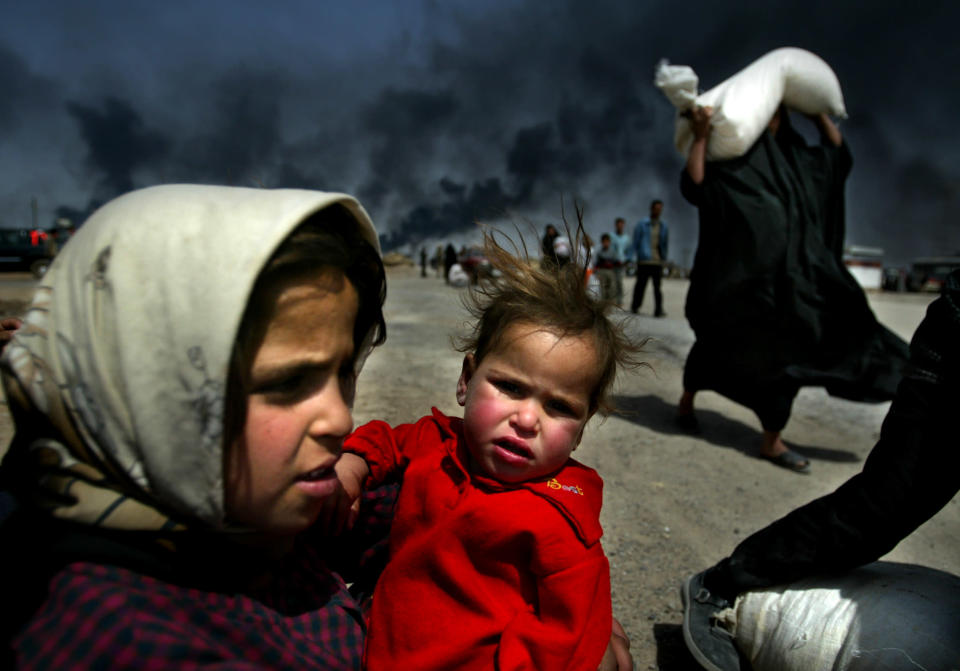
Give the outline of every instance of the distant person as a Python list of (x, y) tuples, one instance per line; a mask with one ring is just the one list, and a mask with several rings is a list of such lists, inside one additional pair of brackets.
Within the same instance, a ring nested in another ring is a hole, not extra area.
[[(562, 267), (571, 262), (573, 253), (572, 245), (569, 236), (562, 234), (558, 234), (553, 240), (553, 262), (557, 268)], [(583, 258), (583, 250), (581, 249), (581, 258)]]
[[(948, 278), (940, 297), (930, 305), (911, 342), (911, 360), (882, 426), (879, 440), (859, 473), (830, 494), (801, 507), (741, 542), (731, 555), (704, 572), (689, 577), (683, 586), (684, 638), (694, 657), (707, 669), (734, 671), (741, 668), (733, 634), (716, 614), (733, 605), (738, 596), (750, 590), (801, 589), (797, 582), (817, 575), (833, 581), (852, 569), (877, 560), (950, 502), (960, 489), (960, 466), (956, 414), (960, 404), (960, 271), (954, 271)], [(859, 632), (836, 631), (834, 636), (842, 642), (849, 633), (862, 649), (863, 668), (955, 668), (960, 640), (960, 613), (950, 610), (950, 603), (956, 608), (958, 594), (954, 580), (952, 595), (946, 590), (925, 595), (925, 611), (886, 611), (879, 616), (888, 624), (867, 639), (866, 624), (872, 613), (860, 612), (856, 618), (863, 626)], [(936, 643), (953, 650), (952, 660), (937, 663), (924, 660), (934, 646), (924, 642), (923, 635), (937, 637), (922, 623), (942, 618), (945, 610), (950, 622), (938, 622), (954, 634)], [(803, 651), (773, 650), (767, 657), (785, 662)], [(779, 626), (788, 628), (804, 614), (781, 613)], [(877, 566), (875, 588), (889, 578)], [(755, 628), (757, 623), (739, 621), (737, 626)], [(857, 578), (857, 582), (872, 580), (868, 571)], [(797, 641), (806, 631), (782, 637)], [(819, 607), (811, 593), (808, 608)], [(827, 664), (822, 668), (847, 668)]]
[(602, 299), (616, 303), (617, 299), (616, 283), (617, 279), (617, 271), (621, 258), (619, 252), (613, 247), (611, 235), (605, 232), (601, 236), (601, 247), (595, 251), (594, 267), (600, 286), (600, 294)]
[(579, 257), (583, 266), (587, 268), (592, 268), (594, 261), (594, 256), (596, 249), (596, 245), (592, 237), (584, 233), (581, 237), (578, 249), (579, 249)]
[(559, 234), (555, 226), (551, 224), (547, 224), (545, 228), (545, 232), (541, 242), (541, 268), (557, 267), (557, 260), (555, 248), (555, 241)]
[(666, 222), (661, 219), (663, 204), (661, 200), (652, 200), (649, 217), (639, 222), (634, 230), (632, 245), (632, 252), (636, 262), (636, 280), (631, 305), (631, 312), (636, 313), (642, 306), (648, 278), (652, 283), (655, 304), (654, 317), (665, 317), (661, 288), (661, 282), (668, 249), (668, 227)]
[(611, 236), (611, 243), (618, 258), (614, 267), (615, 275), (615, 302), (618, 307), (623, 307), (624, 294), (623, 281), (627, 263), (633, 259), (632, 246), (632, 236), (626, 232), (626, 223), (624, 218), (618, 217), (615, 221), (615, 229)]
[(787, 447), (779, 437), (789, 417), (794, 398), (801, 386), (823, 386), (833, 395), (853, 400), (877, 402), (892, 399), (908, 356), (907, 344), (876, 321), (862, 289), (837, 256), (835, 238), (844, 225), (844, 185), (853, 161), (838, 129), (825, 114), (813, 118), (822, 138), (819, 146), (809, 146), (790, 124), (786, 108), (776, 110), (768, 129), (742, 157), (721, 161), (705, 161), (712, 109), (696, 107), (691, 114), (694, 141), (681, 177), (681, 192), (699, 211), (699, 239), (686, 302), (686, 316), (697, 337), (684, 368), (684, 390), (676, 413), (679, 426), (698, 432), (693, 403), (697, 390), (711, 389), (755, 411), (764, 430), (759, 454), (782, 468), (808, 473), (810, 460)]
[(444, 256), (444, 277), (446, 282), (450, 283), (450, 277), (449, 277), (451, 269), (458, 261), (458, 256), (456, 250), (452, 244), (449, 242), (445, 249)]
[[(60, 231), (56, 227), (46, 233), (45, 241), (45, 253), (51, 258), (56, 256), (60, 249)], [(68, 235), (64, 231), (64, 238)]]
[(483, 284), (471, 291), (468, 306), (476, 321), (461, 345), (465, 355), (455, 394), (465, 418), (448, 417), (437, 410), (414, 423), (392, 427), (378, 420), (359, 428), (346, 441), (338, 469), (346, 511), (358, 491), (403, 477), (390, 541), (391, 558), (375, 589), (365, 660), (365, 669), (564, 669), (590, 671), (596, 669), (617, 626), (612, 619), (608, 562), (599, 541), (602, 482), (596, 472), (571, 458), (589, 419), (606, 404), (619, 365), (632, 363), (639, 349), (606, 315), (607, 305), (587, 294), (578, 263), (539, 271), (486, 237), (485, 252), (500, 275), (497, 283)]
[(584, 281), (588, 292), (595, 298), (601, 297), (601, 289), (599, 281), (597, 277), (595, 277), (597, 245), (589, 235), (583, 234), (580, 243), (577, 262), (582, 264), (584, 275)]

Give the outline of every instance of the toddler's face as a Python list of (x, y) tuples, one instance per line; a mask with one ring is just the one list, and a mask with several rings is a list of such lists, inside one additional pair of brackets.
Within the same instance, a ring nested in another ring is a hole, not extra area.
[(233, 521), (273, 534), (291, 534), (304, 530), (316, 520), (323, 500), (334, 492), (337, 484), (333, 468), (341, 452), (343, 438), (353, 429), (351, 409), (354, 389), (354, 352), (353, 329), (358, 309), (358, 294), (350, 282), (338, 271), (319, 270), (315, 274), (280, 283), (273, 289), (275, 300), (264, 338), (252, 361), (244, 431), (229, 448), (226, 461), (225, 488), (227, 515)]
[(514, 324), (505, 331), (501, 347), (476, 364), (471, 354), (466, 357), (457, 389), (457, 400), (464, 408), (464, 428), (467, 445), (475, 464), (495, 479), (510, 483), (536, 479), (550, 474), (561, 468), (580, 441), (584, 426), (590, 416), (589, 398), (598, 380), (597, 359), (593, 341), (587, 336), (561, 338), (530, 324)]

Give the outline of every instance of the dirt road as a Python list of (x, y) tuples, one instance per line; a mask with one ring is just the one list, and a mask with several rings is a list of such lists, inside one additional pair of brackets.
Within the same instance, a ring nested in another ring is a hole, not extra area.
[[(616, 391), (619, 412), (603, 420), (594, 418), (575, 457), (598, 469), (605, 480), (604, 545), (611, 564), (615, 614), (631, 636), (637, 669), (698, 669), (683, 647), (678, 587), (684, 577), (721, 559), (745, 536), (799, 505), (830, 491), (857, 472), (875, 441), (888, 404), (866, 405), (829, 398), (821, 389), (802, 390), (784, 435), (786, 441), (813, 460), (812, 475), (796, 475), (756, 457), (760, 427), (751, 412), (711, 392), (698, 395), (698, 412), (704, 434), (696, 438), (677, 432), (671, 420), (680, 391), (683, 360), (693, 340), (682, 311), (687, 282), (674, 280), (664, 282), (667, 319), (652, 319), (649, 295), (642, 315), (622, 314), (633, 337), (652, 337), (649, 360), (654, 369), (623, 377)], [(460, 292), (434, 277), (421, 278), (415, 268), (390, 268), (387, 306), (388, 342), (372, 354), (361, 377), (355, 412), (358, 424), (377, 417), (397, 424), (425, 415), (433, 404), (446, 413), (459, 414), (454, 394), (462, 357), (450, 345), (450, 336), (460, 328), (466, 316), (459, 303)], [(887, 558), (960, 573), (960, 505), (955, 498), (944, 510), (896, 548)], [(904, 338), (909, 338), (933, 296), (912, 294), (874, 294), (870, 299), (879, 318)], [(0, 441), (9, 439), (9, 421), (0, 417)]]

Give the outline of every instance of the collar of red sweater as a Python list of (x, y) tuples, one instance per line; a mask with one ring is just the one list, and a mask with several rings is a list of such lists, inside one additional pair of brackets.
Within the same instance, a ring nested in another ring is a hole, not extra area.
[(434, 407), (432, 411), (433, 419), (444, 436), (443, 447), (462, 471), (477, 487), (489, 491), (506, 491), (525, 489), (553, 505), (570, 523), (579, 539), (588, 547), (598, 542), (602, 535), (599, 517), (602, 501), (602, 480), (595, 470), (571, 458), (554, 474), (535, 480), (513, 483), (504, 483), (494, 479), (472, 467), (463, 432), (463, 420), (458, 417), (449, 417)]

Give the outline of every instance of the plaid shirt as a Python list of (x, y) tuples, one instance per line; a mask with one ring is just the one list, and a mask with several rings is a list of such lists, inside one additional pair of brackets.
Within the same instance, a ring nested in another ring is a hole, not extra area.
[[(299, 539), (296, 548), (260, 581), (234, 593), (190, 588), (105, 563), (74, 562), (51, 578), (47, 598), (13, 642), (17, 668), (31, 669), (279, 669), (360, 670), (365, 628), (361, 606), (339, 575), (330, 568), (336, 561), (376, 572), (383, 560), (385, 521), (390, 520), (395, 487), (385, 497), (373, 492), (363, 503), (368, 514), (358, 521), (358, 532), (352, 539), (330, 541), (309, 532)], [(321, 549), (335, 548), (340, 557), (321, 556)], [(359, 560), (350, 554), (355, 548), (364, 552)]]

